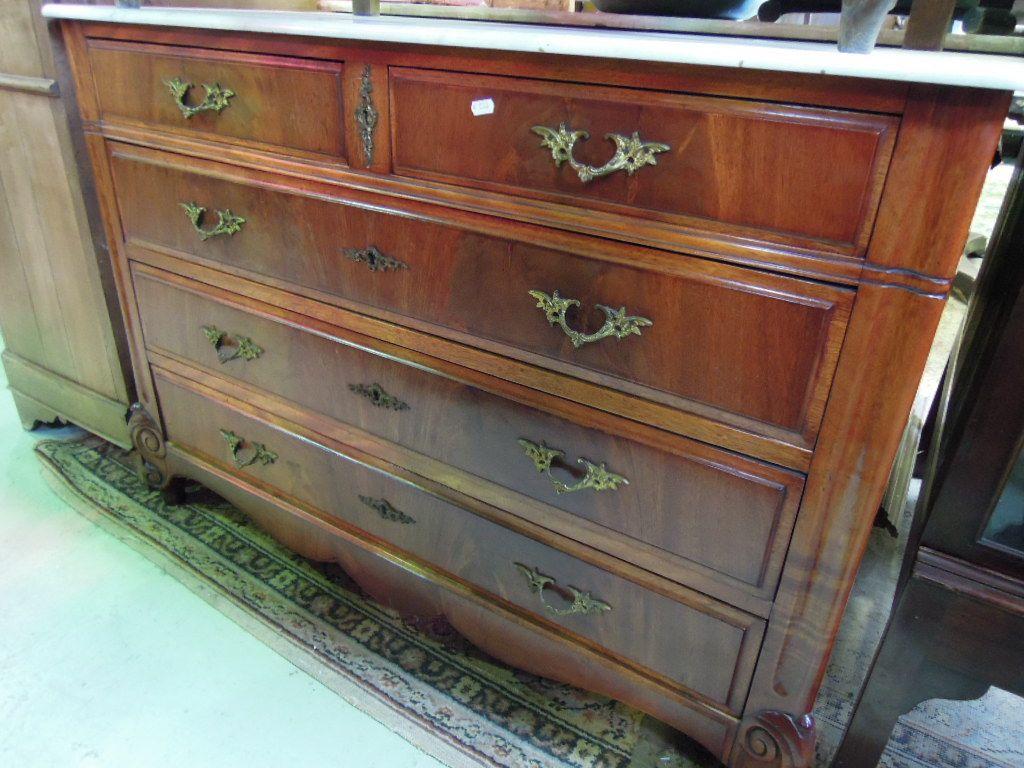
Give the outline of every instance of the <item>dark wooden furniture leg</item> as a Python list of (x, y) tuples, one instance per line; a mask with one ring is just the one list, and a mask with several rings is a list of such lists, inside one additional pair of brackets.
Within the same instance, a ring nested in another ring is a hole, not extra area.
[[(992, 684), (1024, 690), (1018, 662), (1024, 649), (1024, 620), (989, 604), (967, 599), (951, 589), (915, 574), (900, 597), (845, 736), (834, 761), (833, 768), (874, 768), (878, 763), (899, 717), (924, 701), (935, 698), (968, 700), (981, 697)], [(972, 631), (972, 627), (986, 627), (985, 632)]]

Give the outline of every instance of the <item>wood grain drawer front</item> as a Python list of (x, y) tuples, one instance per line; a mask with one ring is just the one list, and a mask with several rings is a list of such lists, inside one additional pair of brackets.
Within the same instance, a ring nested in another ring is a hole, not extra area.
[[(184, 288), (137, 270), (135, 284), (148, 348), (252, 385), (601, 526), (589, 535), (568, 530), (569, 535), (688, 583), (686, 561), (699, 566), (706, 577), (768, 600), (774, 592), (802, 489), (802, 476), (686, 440), (672, 439), (667, 450), (584, 426), (366, 349), (372, 340), (322, 324), (317, 333), (301, 329), (299, 317), (225, 293), (216, 301), (196, 283)], [(541, 445), (564, 451), (546, 472), (539, 471), (534, 459)], [(620, 534), (618, 549), (606, 541), (611, 531)], [(628, 421), (611, 419), (623, 431), (630, 429)], [(715, 587), (702, 583), (699, 587), (715, 595)], [(601, 466), (623, 481), (601, 474)]]
[[(674, 274), (666, 274), (486, 236), (438, 224), (335, 203), (141, 161), (118, 148), (112, 162), (125, 236), (130, 244), (196, 257), (261, 280), (300, 286), (319, 298), (425, 330), (804, 448), (813, 446), (854, 293), (850, 290), (677, 256)], [(243, 216), (247, 222), (238, 234), (203, 239), (184, 214), (180, 204), (188, 201)], [(556, 297), (581, 303), (567, 306), (564, 319), (549, 314), (540, 306)], [(619, 326), (614, 334), (608, 312), (647, 319), (651, 325)]]
[[(745, 694), (750, 674), (748, 666), (760, 642), (763, 622), (695, 595), (695, 605), (686, 605), (655, 593), (482, 518), (422, 490), (322, 446), (261, 422), (163, 378), (157, 371), (157, 386), (169, 441), (234, 468), (239, 473), (334, 516), (453, 575), (565, 629), (572, 634), (734, 710)], [(535, 579), (546, 576), (556, 580), (537, 593), (517, 563), (532, 571)], [(576, 601), (570, 587), (581, 591)]]
[(341, 64), (306, 59), (239, 54), (177, 47), (89, 40), (89, 53), (100, 112), (104, 121), (131, 123), (164, 131), (195, 134), (211, 139), (341, 162), (345, 157), (343, 121)]
[(895, 136), (896, 118), (834, 110), (563, 83), (395, 68), (391, 72), (394, 170), (397, 174), (453, 183), (572, 205), (654, 218), (693, 228), (862, 256)]

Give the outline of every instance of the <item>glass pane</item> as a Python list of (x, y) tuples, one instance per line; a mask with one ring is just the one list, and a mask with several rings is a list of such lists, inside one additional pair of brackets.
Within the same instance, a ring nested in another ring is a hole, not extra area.
[(1012, 550), (1024, 558), (1024, 453), (1020, 453), (1017, 459), (982, 537), (988, 543)]

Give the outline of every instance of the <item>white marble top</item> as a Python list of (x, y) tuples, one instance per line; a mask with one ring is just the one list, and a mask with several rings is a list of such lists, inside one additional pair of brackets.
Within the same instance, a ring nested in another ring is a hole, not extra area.
[(231, 9), (146, 7), (134, 9), (92, 5), (46, 4), (41, 11), (45, 17), (130, 24), (207, 29), (371, 41), (556, 54), (818, 74), (999, 89), (1024, 89), (1024, 58), (984, 54), (912, 51), (904, 49), (878, 48), (870, 54), (840, 53), (833, 44), (640, 31), (576, 28), (443, 19), (410, 18), (390, 16), (363, 17), (321, 12), (264, 11)]

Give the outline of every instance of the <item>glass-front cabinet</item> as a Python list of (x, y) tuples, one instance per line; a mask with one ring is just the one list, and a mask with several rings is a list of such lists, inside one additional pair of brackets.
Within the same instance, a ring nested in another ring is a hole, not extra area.
[[(959, 404), (959, 410), (951, 415), (943, 439), (944, 449), (921, 542), (921, 546), (964, 561), (1004, 577), (1024, 582), (1024, 261), (1016, 251), (1002, 261), (999, 278), (987, 281), (993, 289), (979, 311), (999, 315), (977, 344), (968, 343), (960, 364), (967, 375), (958, 374), (950, 402)], [(1019, 224), (1024, 231), (1024, 207)]]
[(1018, 448), (1016, 459), (1011, 467), (999, 497), (983, 530), (980, 542), (984, 547), (992, 548), (1011, 556), (1024, 559), (1024, 453)]

